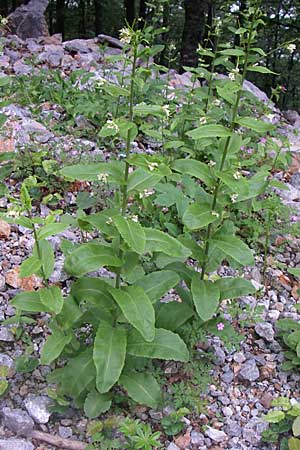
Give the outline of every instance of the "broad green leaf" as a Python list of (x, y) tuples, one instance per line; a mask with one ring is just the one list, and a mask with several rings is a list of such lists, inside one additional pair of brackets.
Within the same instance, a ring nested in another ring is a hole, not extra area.
[(155, 174), (150, 173), (141, 168), (138, 168), (138, 169), (129, 174), (127, 188), (128, 186), (128, 193), (133, 192), (142, 192), (145, 190), (153, 188), (163, 177), (163, 176), (164, 175), (155, 173)]
[(156, 327), (161, 328), (172, 331), (176, 331), (179, 327), (189, 320), (194, 314), (193, 309), (185, 303), (174, 301), (166, 303), (160, 303), (157, 305), (156, 320)]
[(129, 333), (128, 340), (127, 351), (130, 355), (147, 358), (153, 358), (186, 362), (189, 360), (189, 354), (185, 343), (178, 335), (168, 330), (160, 329), (156, 329), (154, 341), (150, 342), (145, 341), (139, 333), (135, 330)]
[(78, 398), (82, 392), (86, 390), (95, 380), (96, 372), (95, 366), (93, 361), (92, 352), (92, 348), (87, 348), (86, 350), (70, 360), (66, 366), (62, 370), (61, 377), (62, 375), (61, 385), (62, 383), (62, 390), (67, 394), (74, 398)]
[(47, 307), (41, 302), (39, 292), (37, 291), (32, 291), (28, 292), (23, 292), (15, 296), (11, 303), (12, 305), (13, 306), (23, 311), (34, 312), (51, 312), (51, 309)]
[(294, 437), (293, 437), (289, 439), (288, 440), (288, 444), (289, 450), (300, 450), (300, 439), (298, 439)]
[(31, 256), (24, 261), (23, 262), (20, 267), (20, 271), (19, 276), (21, 278), (30, 276), (38, 273), (42, 265), (42, 261), (36, 257), (35, 256)]
[(143, 227), (139, 223), (134, 221), (131, 219), (126, 219), (120, 215), (115, 217), (114, 217), (113, 221), (119, 232), (122, 237), (128, 246), (134, 251), (139, 254), (143, 254), (145, 249), (145, 235)]
[(97, 390), (101, 393), (107, 393), (111, 388), (119, 379), (125, 362), (126, 352), (126, 331), (120, 327), (113, 327), (105, 322), (99, 324), (94, 343), (93, 358), (96, 369), (96, 384)]
[(283, 411), (275, 410), (276, 411), (271, 411), (267, 413), (264, 417), (264, 421), (265, 420), (269, 423), (277, 423), (284, 419), (285, 418), (285, 414)]
[(214, 182), (214, 179), (208, 166), (205, 164), (199, 161), (191, 159), (177, 159), (172, 165), (173, 170), (188, 175), (192, 176), (204, 182), (207, 186), (211, 186)]
[(248, 128), (258, 133), (265, 133), (274, 129), (274, 125), (264, 121), (250, 117), (241, 117), (235, 122), (241, 126)]
[(144, 373), (132, 372), (126, 372), (121, 376), (119, 381), (120, 385), (124, 387), (127, 391), (129, 396), (136, 402), (142, 405), (145, 405), (150, 407), (156, 409), (160, 403), (161, 399), (161, 390), (159, 385), (154, 377), (149, 374)]
[(84, 406), (84, 410), (85, 414), (89, 419), (93, 419), (98, 417), (99, 415), (104, 413), (109, 410), (112, 402), (111, 398), (111, 394), (107, 393), (105, 394), (101, 394), (93, 389), (87, 396), (85, 400)]
[(227, 128), (223, 127), (225, 126), (212, 124), (210, 125), (204, 125), (197, 128), (193, 130), (187, 132), (186, 134), (193, 139), (196, 140), (204, 138), (226, 137), (227, 137), (231, 136), (232, 132)]
[(230, 56), (244, 56), (245, 53), (244, 50), (236, 48), (231, 48), (233, 49), (229, 49), (221, 50), (219, 53), (223, 55)]
[(67, 272), (74, 276), (79, 277), (89, 272), (95, 271), (104, 266), (120, 267), (122, 264), (121, 260), (116, 256), (112, 248), (105, 246), (101, 244), (91, 242), (83, 245), (76, 249), (66, 258), (65, 263), (65, 268)]
[(279, 407), (283, 409), (284, 411), (288, 411), (291, 407), (291, 403), (289, 398), (283, 397), (279, 397), (272, 400), (271, 405), (273, 407)]
[(165, 114), (163, 107), (160, 105), (149, 105), (143, 103), (136, 105), (133, 110), (134, 114), (134, 115), (143, 116), (151, 115), (152, 116), (161, 116)]
[(298, 268), (288, 268), (287, 271), (291, 274), (296, 277), (300, 277), (300, 267), (296, 267)]
[(300, 342), (300, 333), (299, 331), (295, 331), (295, 332), (290, 333), (286, 338), (287, 343), (291, 348), (296, 349), (297, 346)]
[(225, 277), (216, 280), (215, 283), (218, 287), (221, 293), (220, 300), (229, 299), (234, 299), (246, 295), (252, 294), (256, 292), (254, 285), (250, 281), (243, 278)]
[(78, 303), (86, 302), (92, 305), (99, 305), (103, 308), (108, 311), (112, 310), (114, 307), (114, 303), (112, 298), (109, 292), (110, 285), (102, 279), (89, 277), (82, 277), (77, 280), (72, 286), (71, 293)]
[(220, 300), (220, 292), (218, 286), (212, 282), (207, 280), (201, 280), (199, 274), (195, 274), (192, 280), (191, 288), (193, 300), (198, 314), (201, 319), (206, 322), (211, 319), (218, 309)]
[[(59, 324), (62, 329), (66, 329), (70, 328), (82, 317), (83, 313), (81, 309), (79, 307), (72, 295), (69, 295), (64, 301), (62, 309), (60, 313), (56, 316), (56, 320)], [(75, 282), (73, 285), (74, 286)]]
[(61, 290), (58, 286), (53, 286), (45, 288), (39, 290), (40, 299), (42, 303), (47, 309), (56, 314), (58, 314), (61, 312), (63, 305), (63, 299), (62, 295)]
[(134, 284), (136, 286), (140, 286), (145, 292), (153, 304), (154, 303), (159, 300), (162, 296), (179, 283), (180, 279), (178, 275), (174, 272), (169, 270), (163, 270), (161, 271), (156, 271), (144, 276), (137, 280)]
[[(45, 275), (46, 279), (49, 279), (54, 269), (55, 262), (54, 251), (50, 243), (46, 240), (40, 240), (39, 243), (40, 254), (42, 262), (43, 274)], [(33, 250), (33, 254), (36, 258), (40, 258), (39, 257), (36, 245), (36, 243)]]
[(246, 244), (240, 239), (234, 236), (221, 236), (215, 237), (211, 241), (215, 246), (225, 254), (229, 256), (243, 266), (252, 265), (254, 264), (254, 258), (252, 252)]
[(0, 397), (6, 392), (9, 386), (9, 385), (8, 381), (4, 379), (0, 379)]
[(253, 65), (255, 66), (249, 66), (247, 67), (247, 71), (256, 72), (266, 74), (277, 74), (266, 67), (262, 66), (257, 66)]
[(107, 175), (113, 179), (114, 182), (116, 180), (121, 181), (123, 178), (124, 162), (114, 162), (108, 163), (104, 162), (102, 163), (87, 164), (83, 164), (68, 166), (63, 168), (60, 172), (63, 176), (73, 180), (90, 181), (103, 181), (103, 176)]
[(183, 245), (176, 239), (168, 234), (158, 230), (150, 228), (145, 228), (146, 243), (145, 252), (162, 252), (169, 256), (178, 257), (187, 257), (191, 255), (191, 251)]
[(132, 326), (138, 330), (146, 341), (153, 341), (155, 334), (155, 314), (154, 309), (149, 298), (141, 287), (137, 286), (130, 286), (122, 289), (111, 288), (110, 292), (120, 308), (125, 317)]
[(72, 339), (72, 333), (65, 334), (65, 333), (57, 329), (48, 337), (42, 348), (41, 355), (41, 365), (48, 365), (52, 362), (59, 357), (66, 345), (70, 343)]
[(187, 208), (183, 215), (183, 221), (184, 225), (186, 225), (188, 229), (193, 230), (200, 229), (217, 220), (219, 216), (216, 212), (215, 214), (211, 211), (211, 207), (207, 204), (200, 203), (193, 203)]
[(60, 223), (49, 223), (44, 226), (37, 231), (37, 235), (39, 240), (45, 239), (50, 236), (55, 235), (63, 231), (67, 228), (68, 228), (68, 224)]

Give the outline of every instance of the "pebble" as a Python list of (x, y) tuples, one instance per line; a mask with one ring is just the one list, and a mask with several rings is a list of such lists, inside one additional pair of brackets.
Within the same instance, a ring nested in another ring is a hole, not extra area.
[(73, 434), (72, 428), (70, 427), (63, 426), (59, 426), (58, 431), (59, 436), (61, 436), (63, 438), (71, 438)]
[(36, 423), (43, 424), (48, 423), (51, 413), (48, 408), (52, 402), (48, 397), (44, 396), (30, 396), (24, 400), (24, 404), (26, 409), (29, 414), (34, 420)]
[(21, 439), (0, 439), (0, 449), (3, 450), (34, 450), (34, 447), (32, 443), (28, 441)]
[(9, 356), (3, 353), (0, 353), (0, 366), (7, 366), (8, 368), (12, 368), (14, 364), (14, 363), (13, 359)]
[(274, 339), (274, 330), (271, 324), (267, 322), (260, 322), (255, 325), (255, 330), (258, 335), (263, 338), (268, 342), (272, 342)]
[(205, 431), (205, 435), (207, 436), (215, 442), (220, 443), (220, 442), (224, 442), (228, 437), (225, 432), (218, 430), (208, 426), (206, 430)]
[(239, 373), (239, 378), (243, 380), (249, 381), (251, 382), (256, 380), (259, 378), (260, 374), (255, 361), (254, 359), (247, 361), (243, 364)]
[(30, 436), (33, 430), (34, 423), (31, 417), (24, 411), (20, 409), (12, 409), (7, 407), (3, 407), (2, 412), (3, 422), (6, 427), (18, 435), (25, 436)]
[(9, 342), (13, 342), (14, 340), (14, 336), (10, 330), (6, 327), (0, 327), (0, 341)]

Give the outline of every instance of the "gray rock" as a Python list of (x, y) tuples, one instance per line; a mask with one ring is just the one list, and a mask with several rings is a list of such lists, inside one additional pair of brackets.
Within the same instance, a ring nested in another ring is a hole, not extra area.
[(34, 420), (37, 423), (44, 424), (48, 422), (50, 417), (51, 413), (48, 408), (49, 408), (50, 404), (52, 404), (51, 400), (47, 397), (45, 396), (29, 396), (29, 397), (25, 399), (24, 404), (26, 409), (29, 414)]
[(0, 439), (0, 450), (34, 450), (34, 447), (32, 443), (25, 440), (19, 439)]
[(300, 118), (300, 117), (297, 111), (293, 110), (288, 110), (283, 113), (283, 114), (286, 119), (293, 124), (299, 120)]
[(14, 364), (14, 362), (12, 358), (7, 355), (3, 353), (0, 353), (0, 366), (5, 366), (9, 368), (12, 368)]
[(167, 448), (167, 450), (180, 450), (178, 446), (172, 442), (172, 443), (169, 444)]
[(233, 371), (229, 370), (231, 371), (225, 372), (227, 373), (222, 374), (221, 379), (226, 383), (230, 383), (232, 382), (234, 378), (234, 374)]
[(226, 356), (224, 351), (218, 346), (214, 346), (214, 348), (215, 352), (214, 352), (216, 357), (216, 361), (215, 361), (217, 365), (221, 366), (225, 364)]
[(5, 289), (5, 277), (1, 275), (0, 276), (0, 292), (4, 291)]
[(245, 362), (246, 359), (245, 356), (242, 352), (236, 352), (233, 356), (234, 361), (238, 363), (242, 363)]
[(191, 444), (196, 445), (203, 445), (204, 443), (204, 435), (201, 433), (196, 431), (192, 431), (190, 436), (191, 438)]
[(44, 14), (48, 5), (49, 0), (30, 0), (28, 4), (22, 5), (16, 9), (13, 13), (8, 16), (8, 29), (10, 33), (18, 36), (22, 39), (32, 38), (36, 38), (42, 36), (48, 36), (49, 34), (46, 20)]
[(13, 342), (14, 340), (14, 336), (10, 330), (6, 327), (2, 326), (4, 327), (0, 327), (0, 341), (9, 342)]
[(27, 75), (31, 73), (32, 73), (33, 70), (32, 67), (26, 64), (21, 60), (19, 60), (15, 62), (13, 66), (15, 74), (18, 75)]
[(206, 430), (205, 431), (205, 435), (207, 436), (215, 442), (219, 443), (220, 442), (224, 442), (227, 438), (228, 437), (225, 432), (218, 430), (208, 426)]
[(71, 438), (73, 434), (72, 428), (70, 427), (63, 426), (59, 426), (58, 431), (59, 436), (61, 436), (63, 438)]
[(233, 412), (231, 408), (226, 406), (222, 408), (222, 411), (225, 417), (231, 417), (233, 414)]
[(268, 342), (270, 342), (274, 341), (274, 333), (275, 335), (273, 328), (271, 324), (267, 322), (260, 322), (255, 325), (255, 330), (257, 334)]
[(290, 180), (291, 185), (297, 189), (300, 189), (300, 173), (296, 172), (298, 173), (293, 174)]
[(258, 379), (260, 375), (259, 370), (254, 359), (246, 361), (243, 365), (239, 373), (239, 377), (240, 379), (252, 382)]
[(161, 411), (150, 410), (149, 412), (149, 416), (154, 420), (158, 421), (162, 419), (163, 417), (163, 415)]
[(237, 422), (233, 420), (228, 420), (227, 423), (225, 430), (228, 435), (232, 437), (240, 437), (242, 433), (242, 431), (241, 427), (238, 422)]
[(24, 411), (20, 409), (11, 409), (5, 406), (2, 410), (3, 423), (6, 427), (18, 435), (29, 436), (32, 434), (33, 426), (34, 428), (34, 423), (31, 417)]
[(63, 44), (64, 49), (70, 52), (83, 53), (90, 53), (89, 40), (79, 39), (75, 39), (70, 41), (65, 41)]

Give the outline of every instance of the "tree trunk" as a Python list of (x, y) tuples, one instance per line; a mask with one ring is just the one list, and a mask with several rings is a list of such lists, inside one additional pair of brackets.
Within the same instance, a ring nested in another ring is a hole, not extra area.
[(146, 19), (146, 0), (140, 0), (139, 13), (139, 17), (143, 19), (144, 22)]
[(196, 51), (199, 43), (201, 43), (204, 35), (205, 30), (206, 16), (208, 8), (207, 1), (199, 0), (184, 0), (185, 16), (184, 28), (182, 37), (181, 58), (181, 66), (187, 66), (194, 67), (197, 65), (198, 59)]
[(64, 40), (65, 29), (64, 25), (65, 5), (65, 1), (63, 0), (56, 0), (56, 17), (55, 32), (57, 33), (61, 33)]
[(85, 38), (86, 34), (86, 17), (85, 0), (80, 0), (79, 5), (79, 12), (80, 16), (79, 21), (79, 34), (81, 38)]
[(49, 32), (51, 36), (54, 32), (53, 21), (53, 15), (54, 5), (53, 0), (50, 0), (49, 6), (47, 12), (48, 17), (49, 31)]
[(96, 36), (102, 33), (102, 0), (94, 0), (95, 18), (95, 32)]
[(132, 25), (135, 18), (135, 0), (125, 0), (124, 2), (126, 13), (126, 20), (130, 26)]

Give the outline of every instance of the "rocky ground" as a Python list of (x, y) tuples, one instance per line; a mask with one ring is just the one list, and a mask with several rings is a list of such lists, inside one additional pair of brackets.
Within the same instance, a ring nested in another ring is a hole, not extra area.
[[(299, 385), (300, 375), (279, 370), (284, 357), (275, 332), (275, 321), (286, 316), (300, 321), (300, 317), (295, 306), (298, 300), (297, 290), (298, 286), (297, 280), (275, 265), (278, 261), (289, 268), (300, 264), (300, 240), (290, 235), (286, 242), (274, 229), (266, 282), (262, 278), (262, 257), (258, 255), (256, 267), (249, 269), (245, 276), (254, 281), (260, 290), (257, 297), (248, 296), (240, 299), (240, 310), (236, 318), (225, 310), (225, 318), (231, 322), (245, 320), (246, 305), (252, 309), (261, 305), (261, 314), (257, 322), (245, 327), (241, 347), (226, 345), (217, 337), (209, 339), (209, 344), (215, 355), (215, 362), (211, 372), (212, 380), (203, 396), (208, 404), (207, 410), (198, 417), (186, 420), (185, 440), (176, 439), (163, 445), (169, 450), (187, 449), (274, 450), (277, 446), (261, 442), (261, 433), (268, 427), (261, 417), (267, 412), (273, 398), (280, 396), (299, 398)], [(26, 343), (17, 337), (14, 330), (0, 325), (0, 366), (8, 366), (9, 389), (0, 402), (1, 423), (0, 430), (0, 450), (49, 450), (54, 447), (48, 446), (30, 437), (33, 428), (63, 437), (87, 441), (86, 433), (88, 422), (79, 411), (71, 408), (62, 416), (50, 411), (45, 378), (50, 369), (44, 366), (38, 367), (30, 373), (20, 373), (15, 370), (15, 359), (24, 354)], [(24, 41), (14, 36), (6, 40), (4, 50), (0, 57), (0, 77), (6, 73), (27, 74), (39, 71), (37, 67), (61, 69), (67, 75), (79, 68), (94, 72), (96, 76), (109, 76), (104, 57), (121, 52), (117, 47), (107, 47), (104, 54), (95, 40), (76, 40), (62, 43), (59, 36)], [(44, 119), (50, 114), (55, 124), (61, 120), (62, 112), (53, 105), (42, 105), (39, 117), (17, 103), (1, 108), (8, 115), (8, 120), (0, 136), (0, 152), (13, 150), (33, 142), (43, 148), (51, 149), (54, 156), (62, 149), (69, 159), (76, 159), (81, 152), (96, 158), (105, 158), (109, 156), (104, 149), (99, 149), (93, 141), (55, 133)], [(21, 226), (10, 226), (0, 221), (0, 320), (6, 319), (13, 316), (15, 312), (9, 301), (22, 289), (34, 289), (41, 282), (35, 278), (19, 280), (18, 268), (23, 260), (31, 253), (33, 238), (30, 232)], [(286, 183), (288, 191), (281, 191), (282, 201), (291, 208), (291, 222), (300, 221), (300, 168), (298, 156), (300, 152), (300, 117), (294, 112), (289, 112), (285, 119), (275, 109), (274, 120), (278, 122), (281, 132), (289, 138), (294, 161), (289, 171), (275, 175)], [(47, 335), (46, 317), (41, 315), (33, 325), (26, 326), (26, 330), (31, 337), (33, 354), (37, 355)], [(64, 237), (72, 241), (80, 240), (80, 235), (72, 231), (67, 231), (50, 240), (57, 253), (57, 261), (52, 282), (64, 280), (68, 284), (67, 275), (62, 273), (63, 258), (58, 249), (60, 239)], [(145, 409), (136, 413), (157, 427), (161, 419), (169, 411), (158, 412)], [(188, 74), (178, 75), (173, 73), (173, 82), (178, 86), (190, 83)], [(64, 201), (69, 207), (74, 201), (74, 193), (65, 191)], [(265, 95), (249, 84), (249, 88), (266, 101)], [(6, 198), (0, 198), (0, 209), (8, 205)], [(47, 207), (41, 205), (41, 214), (47, 214)], [(13, 192), (15, 183), (11, 183), (10, 188)], [(32, 57), (35, 61), (35, 66), (31, 65)], [(78, 117), (79, 126), (82, 118)]]

